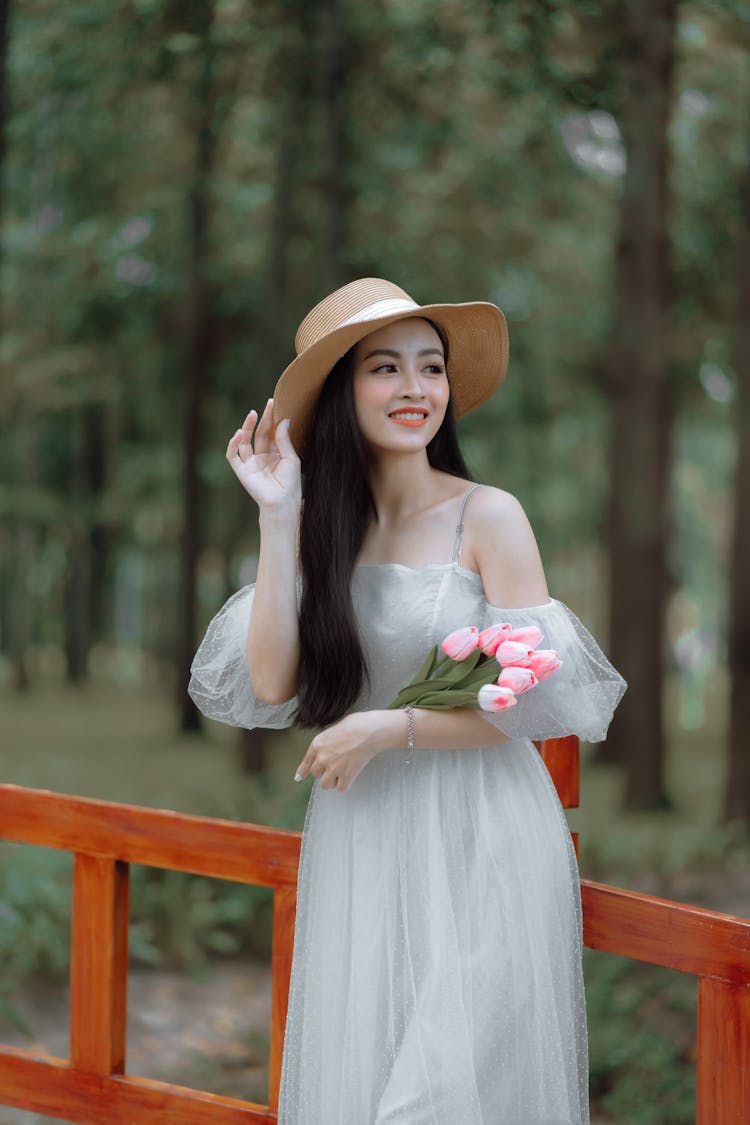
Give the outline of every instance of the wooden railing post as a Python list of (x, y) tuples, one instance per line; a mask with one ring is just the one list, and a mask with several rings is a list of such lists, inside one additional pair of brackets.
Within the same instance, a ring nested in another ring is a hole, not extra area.
[[(535, 743), (555, 786), (561, 803), (565, 809), (574, 809), (579, 807), (579, 773), (580, 749), (578, 736), (573, 735), (557, 738), (551, 738), (539, 743)], [(576, 858), (579, 859), (579, 832), (571, 832)]]
[(269, 1071), (269, 1106), (275, 1113), (278, 1107), (284, 1036), (288, 1005), (289, 989), (291, 974), (296, 911), (296, 888), (276, 888), (274, 895), (272, 970), (272, 999)]
[(704, 977), (699, 980), (698, 1009), (697, 1081), (697, 1125), (744, 1125), (750, 1121), (750, 984)]
[(124, 862), (76, 852), (74, 869), (70, 982), (70, 1061), (73, 1068), (104, 1076), (125, 1073), (127, 986), (127, 953), (129, 866)]

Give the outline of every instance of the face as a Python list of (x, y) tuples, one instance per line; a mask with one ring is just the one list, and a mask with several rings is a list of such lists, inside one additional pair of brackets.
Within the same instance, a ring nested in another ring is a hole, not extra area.
[(424, 449), (438, 431), (445, 415), (450, 390), (440, 338), (430, 324), (420, 318), (408, 318), (374, 331), (356, 345), (354, 356), (353, 389), (355, 410), (359, 426), (368, 444), (373, 447), (404, 452)]

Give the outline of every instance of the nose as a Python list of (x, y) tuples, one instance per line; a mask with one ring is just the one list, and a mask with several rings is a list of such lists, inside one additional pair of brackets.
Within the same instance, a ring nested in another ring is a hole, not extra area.
[(402, 369), (402, 393), (412, 398), (420, 398), (424, 397), (424, 393), (418, 368), (416, 365), (409, 364), (405, 364)]

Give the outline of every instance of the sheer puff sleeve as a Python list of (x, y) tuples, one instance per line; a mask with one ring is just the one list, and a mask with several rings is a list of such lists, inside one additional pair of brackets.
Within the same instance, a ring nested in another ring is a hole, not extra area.
[(514, 629), (526, 625), (535, 625), (543, 632), (542, 641), (535, 647), (556, 650), (562, 662), (561, 667), (547, 679), (517, 697), (516, 704), (503, 713), (479, 712), (510, 739), (526, 738), (536, 741), (574, 734), (588, 742), (603, 741), (615, 710), (627, 687), (626, 682), (605, 656), (594, 638), (578, 618), (564, 603), (552, 598), (547, 604), (526, 608), (501, 609), (487, 603), (482, 628), (508, 621)]
[[(255, 695), (246, 659), (246, 645), (251, 611), (255, 590), (255, 583), (244, 587), (231, 596), (212, 620), (192, 662), (188, 693), (202, 713), (211, 718), (231, 725), (248, 729), (259, 727), (280, 729), (294, 725), (297, 708), (297, 696), (278, 705), (263, 702)], [(299, 607), (300, 583), (298, 578), (297, 601)]]

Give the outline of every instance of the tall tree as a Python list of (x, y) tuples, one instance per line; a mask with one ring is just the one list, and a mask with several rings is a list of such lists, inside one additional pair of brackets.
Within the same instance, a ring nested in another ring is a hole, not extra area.
[(331, 291), (351, 279), (347, 276), (349, 231), (348, 224), (351, 199), (348, 137), (347, 84), (349, 65), (346, 37), (348, 12), (340, 0), (323, 0), (319, 7), (318, 52), (321, 87), (321, 108), (324, 125), (323, 134), (325, 149), (324, 187), (327, 204), (324, 217), (323, 283), (326, 291)]
[(216, 48), (212, 38), (215, 5), (211, 2), (190, 7), (199, 43), (196, 62), (197, 70), (191, 97), (195, 143), (188, 212), (189, 272), (185, 306), (185, 343), (183, 441), (183, 522), (180, 562), (181, 577), (177, 693), (181, 730), (198, 729), (200, 725), (199, 713), (186, 691), (195, 646), (197, 561), (201, 543), (199, 457), (202, 446), (201, 424), (211, 380), (211, 365), (214, 342), (214, 313), (209, 277), (209, 233), (211, 198), (210, 190), (216, 146), (215, 84)]
[(750, 582), (747, 577), (750, 573), (750, 147), (741, 185), (741, 227), (738, 248), (738, 292), (734, 364), (738, 388), (737, 426), (738, 432), (738, 456), (735, 489), (734, 527), (729, 605), (729, 662), (730, 684), (729, 765), (725, 804), (726, 819), (740, 818), (750, 830)]
[(4, 198), (3, 187), (4, 179), (6, 123), (8, 117), (7, 94), (7, 78), (8, 38), (10, 0), (0, 0), (0, 220), (2, 219)]
[[(281, 34), (277, 34), (278, 47), (270, 63), (266, 87), (274, 108), (272, 119), (275, 144), (273, 160), (273, 190), (267, 243), (262, 317), (258, 328), (263, 341), (263, 371), (252, 369), (248, 381), (246, 410), (253, 403), (262, 411), (263, 382), (279, 375), (289, 358), (290, 310), (290, 270), (299, 196), (296, 189), (302, 170), (303, 137), (309, 138), (309, 116), (312, 69), (310, 65), (310, 45), (315, 42), (313, 12), (306, 0), (281, 0), (277, 10)], [(249, 774), (259, 774), (266, 768), (267, 756), (273, 735), (262, 728), (239, 731), (239, 758), (242, 769)], [(236, 520), (225, 520), (225, 548), (228, 556), (236, 545), (237, 533), (254, 504), (243, 491), (233, 489), (232, 509), (238, 514)]]
[(672, 102), (677, 0), (620, 0), (617, 10), (621, 48), (621, 125), (627, 156), (614, 265), (611, 336), (608, 370), (611, 399), (611, 477), (608, 518), (608, 532), (611, 563), (611, 649), (613, 661), (628, 681), (629, 689), (615, 716), (606, 745), (608, 754), (627, 765), (625, 801), (627, 808), (653, 808), (669, 804), (663, 784), (663, 711), (662, 692), (668, 576), (668, 481), (673, 418), (669, 379), (669, 314), (672, 290), (669, 261), (669, 160), (668, 127)]

